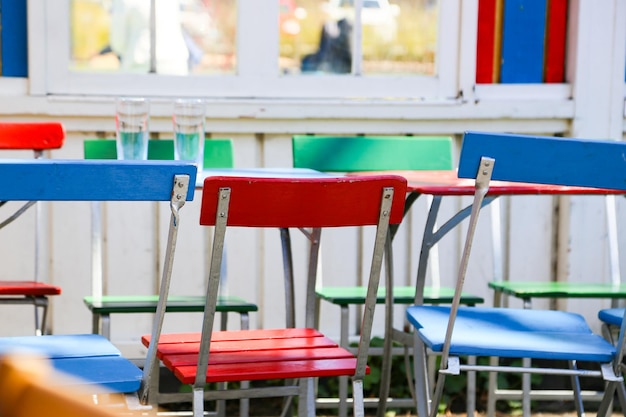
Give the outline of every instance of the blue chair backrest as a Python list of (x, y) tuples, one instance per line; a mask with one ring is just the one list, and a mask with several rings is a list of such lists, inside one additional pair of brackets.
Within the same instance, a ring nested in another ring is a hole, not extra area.
[(626, 142), (614, 141), (548, 137), (498, 133), (468, 132), (464, 134), (458, 172), (459, 178), (476, 178), (481, 157), (490, 157), (496, 159), (491, 179), (509, 181), (603, 188), (626, 190)]
[(170, 201), (172, 197), (172, 189), (175, 175), (189, 175), (189, 185), (185, 201), (192, 201), (194, 194), (194, 187), (197, 169), (192, 163), (180, 161), (129, 161), (87, 160), (51, 160), (47, 159), (29, 160), (6, 159), (0, 161), (0, 179), (4, 185), (0, 189), (0, 201), (7, 200), (29, 201), (33, 200), (46, 201)]

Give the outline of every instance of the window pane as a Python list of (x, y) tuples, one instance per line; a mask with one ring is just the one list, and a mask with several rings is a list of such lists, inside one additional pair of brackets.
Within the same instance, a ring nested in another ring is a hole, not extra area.
[(94, 72), (111, 71), (129, 73), (143, 73), (154, 72), (159, 74), (184, 75), (191, 73), (231, 73), (235, 72), (236, 6), (236, 0), (155, 0), (155, 15), (151, 14), (151, 0), (72, 0), (71, 37), (72, 58), (69, 69)]
[[(363, 74), (435, 75), (435, 54), (437, 46), (438, 16), (438, 0), (363, 0), (361, 16), (362, 32), (361, 52), (359, 57)], [(351, 49), (354, 18), (354, 0), (278, 0), (280, 4), (280, 69), (287, 74), (314, 73), (351, 73)]]

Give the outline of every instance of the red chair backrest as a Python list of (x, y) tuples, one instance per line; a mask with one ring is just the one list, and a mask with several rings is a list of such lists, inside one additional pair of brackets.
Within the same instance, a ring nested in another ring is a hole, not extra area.
[(0, 149), (27, 150), (44, 150), (61, 148), (65, 138), (65, 131), (63, 125), (57, 122), (25, 122), (21, 123), (0, 123)]
[(201, 225), (215, 225), (217, 211), (218, 193), (221, 188), (230, 188), (231, 192), (228, 216), (228, 225), (233, 226), (268, 227), (327, 227), (373, 225), (378, 224), (383, 187), (394, 187), (394, 192), (390, 224), (399, 224), (402, 219), (406, 194), (406, 181), (403, 177), (388, 175), (375, 176), (328, 177), (312, 178), (261, 178), (239, 177), (207, 177), (204, 183), (200, 221)]

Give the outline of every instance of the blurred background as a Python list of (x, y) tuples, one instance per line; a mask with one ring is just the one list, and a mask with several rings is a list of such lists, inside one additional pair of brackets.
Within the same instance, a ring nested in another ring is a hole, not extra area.
[[(437, 0), (363, 0), (361, 16), (361, 65), (363, 74), (395, 74), (434, 75), (438, 25), (438, 7)], [(353, 0), (274, 0), (279, 2), (280, 14), (276, 27), (279, 32), (279, 67), (282, 74), (322, 73), (349, 73), (354, 33), (353, 29), (355, 10)], [(237, 72), (237, 0), (179, 0), (180, 24), (189, 54), (189, 72), (200, 74), (228, 74)], [(112, 32), (119, 30), (112, 20), (116, 5), (122, 0), (73, 0), (71, 6), (72, 69), (91, 72), (120, 71), (120, 54), (111, 48)], [(155, 2), (158, 16), (159, 2)]]

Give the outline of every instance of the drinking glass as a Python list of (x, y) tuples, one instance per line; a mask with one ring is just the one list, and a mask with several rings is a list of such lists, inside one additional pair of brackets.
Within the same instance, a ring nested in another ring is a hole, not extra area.
[(177, 99), (174, 104), (173, 120), (174, 138), (174, 150), (176, 160), (187, 160), (192, 161), (197, 165), (198, 171), (202, 171), (203, 167), (204, 153), (205, 127), (205, 105), (203, 101), (199, 99)]
[(149, 133), (148, 127), (149, 121), (149, 103), (147, 99), (136, 97), (122, 97), (117, 99), (116, 106), (116, 132), (117, 158), (121, 160), (147, 160)]

